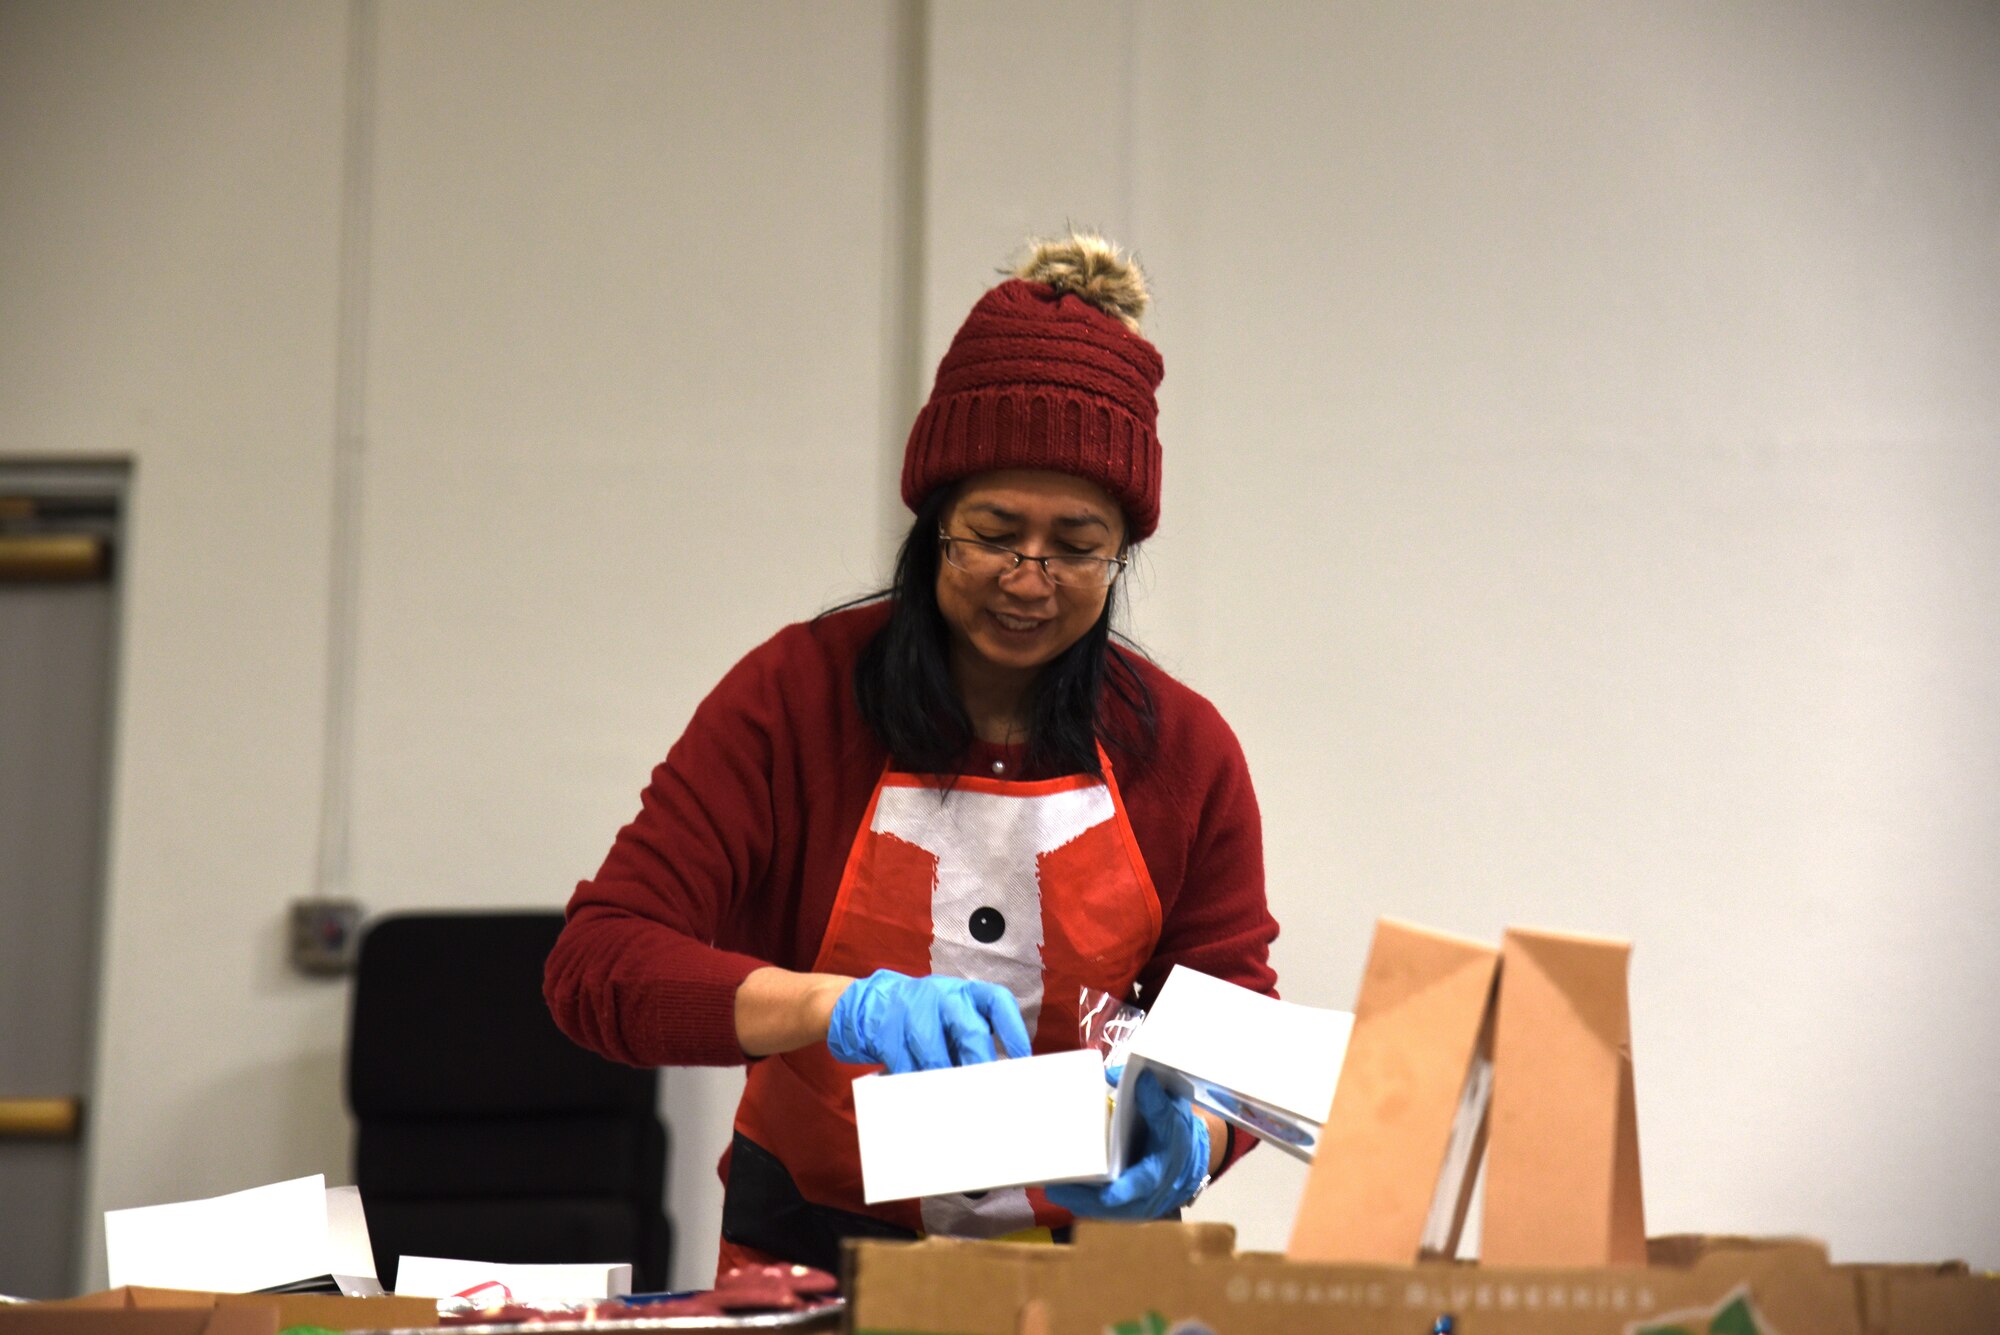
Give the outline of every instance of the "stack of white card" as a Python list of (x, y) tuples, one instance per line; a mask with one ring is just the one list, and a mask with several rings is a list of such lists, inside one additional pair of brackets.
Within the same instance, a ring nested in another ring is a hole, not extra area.
[(114, 1286), (132, 1285), (231, 1293), (297, 1290), (336, 1286), (347, 1296), (381, 1295), (360, 1195), (355, 1186), (327, 1188), (323, 1175), (313, 1175), (206, 1199), (105, 1212), (108, 1281)]
[(485, 1308), (511, 1302), (530, 1304), (617, 1297), (631, 1293), (633, 1267), (626, 1263), (553, 1264), (508, 1264), (406, 1255), (399, 1258), (396, 1288), (397, 1295), (427, 1297), (444, 1300), (460, 1297)]

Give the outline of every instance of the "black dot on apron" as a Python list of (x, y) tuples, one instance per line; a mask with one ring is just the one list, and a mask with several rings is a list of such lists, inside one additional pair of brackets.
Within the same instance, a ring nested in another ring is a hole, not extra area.
[(986, 1190), (977, 1191), (962, 1193), (964, 1199), (975, 1202), (982, 1199), (989, 1194)]
[(989, 906), (977, 909), (970, 917), (969, 928), (972, 937), (980, 943), (989, 944), (996, 942), (1004, 935), (1006, 928), (1004, 916), (997, 910)]

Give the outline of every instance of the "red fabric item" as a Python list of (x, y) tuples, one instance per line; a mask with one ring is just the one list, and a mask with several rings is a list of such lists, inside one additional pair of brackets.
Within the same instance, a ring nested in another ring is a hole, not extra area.
[[(596, 876), (579, 884), (568, 906), (568, 922), (546, 965), (545, 994), (558, 1026), (576, 1042), (611, 1059), (642, 1066), (738, 1064), (748, 1060), (734, 1037), (734, 996), (744, 977), (765, 963), (805, 972), (816, 958), (854, 837), (888, 756), (858, 711), (851, 678), (860, 650), (886, 620), (887, 603), (876, 603), (787, 627), (738, 663), (698, 707), (686, 730), (653, 774), (637, 817), (620, 832)], [(1277, 994), (1267, 951), (1278, 930), (1266, 906), (1259, 811), (1238, 741), (1212, 704), (1145, 660), (1138, 660), (1158, 713), (1158, 759), (1150, 766), (1113, 754), (1130, 821), (1160, 899), (1163, 924), (1159, 945), (1138, 979), (1148, 999), (1177, 962), (1264, 993)], [(965, 773), (1016, 773), (1021, 749), (981, 743), (968, 756)]]
[(1059, 293), (1047, 284), (1011, 279), (985, 293), (959, 329), (939, 366), (931, 397), (914, 422), (906, 447), (900, 492), (913, 511), (933, 489), (977, 473), (1011, 468), (1052, 470), (1083, 477), (1104, 488), (1123, 508), (1135, 543), (1156, 530), (1160, 511), (1161, 458), (1155, 394), (1163, 376), (1163, 362), (1154, 346), (1119, 320), (1072, 293)]

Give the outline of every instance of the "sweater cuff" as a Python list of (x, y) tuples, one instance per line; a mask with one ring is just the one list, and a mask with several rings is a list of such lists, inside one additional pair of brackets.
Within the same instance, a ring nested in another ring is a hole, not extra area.
[(1212, 1179), (1219, 1179), (1235, 1163), (1239, 1161), (1262, 1142), (1254, 1135), (1243, 1131), (1231, 1123), (1225, 1123), (1226, 1135), (1224, 1155), (1218, 1167), (1212, 1175)]
[(684, 961), (693, 968), (654, 986), (639, 1008), (634, 1038), (655, 1065), (741, 1066), (752, 1060), (742, 1049), (736, 1033), (735, 1006), (736, 993), (750, 973), (767, 966), (769, 962), (733, 952), (714, 950)]

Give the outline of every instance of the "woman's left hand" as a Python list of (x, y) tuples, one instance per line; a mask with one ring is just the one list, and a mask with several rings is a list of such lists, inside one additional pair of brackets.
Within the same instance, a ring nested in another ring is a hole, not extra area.
[(1139, 1157), (1111, 1182), (1095, 1184), (1052, 1184), (1045, 1189), (1050, 1202), (1078, 1216), (1131, 1220), (1162, 1219), (1191, 1201), (1205, 1184), (1210, 1171), (1211, 1139), (1207, 1124), (1188, 1101), (1172, 1097), (1160, 1086), (1151, 1071), (1143, 1071), (1132, 1088), (1142, 1129)]

